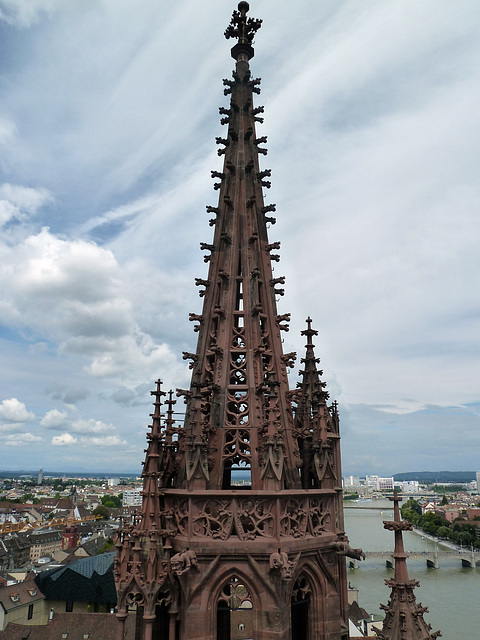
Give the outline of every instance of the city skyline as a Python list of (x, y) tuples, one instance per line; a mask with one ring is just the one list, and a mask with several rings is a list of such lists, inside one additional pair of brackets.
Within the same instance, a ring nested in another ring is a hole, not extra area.
[[(183, 0), (168, 7), (152, 0), (139, 0), (133, 14), (128, 3), (109, 0), (85, 8), (85, 3), (40, 0), (36, 3), (0, 1), (1, 71), (0, 161), (0, 341), (2, 357), (0, 380), (0, 468), (38, 468), (66, 470), (140, 471), (155, 378), (164, 379), (164, 389), (189, 386), (189, 372), (181, 351), (192, 351), (197, 341), (187, 314), (202, 309), (193, 278), (207, 275), (198, 243), (212, 241), (204, 206), (217, 204), (209, 171), (222, 169), (213, 138), (224, 133), (218, 121), (218, 107), (227, 105), (221, 78), (230, 78), (234, 60), (228, 61), (229, 43), (217, 37), (227, 26), (233, 6), (214, 0), (201, 4)], [(256, 104), (265, 105), (265, 123), (257, 131), (269, 139), (264, 166), (272, 169), (272, 186), (265, 198), (277, 204), (277, 223), (268, 233), (282, 244), (276, 275), (286, 275), (285, 296), (279, 300), (279, 312), (293, 314), (289, 333), (284, 336), (284, 348), (303, 357), (305, 319), (309, 313), (319, 334), (314, 340), (331, 399), (339, 402), (344, 473), (385, 475), (413, 470), (476, 469), (480, 442), (480, 422), (478, 301), (471, 283), (480, 261), (476, 240), (480, 225), (477, 213), (480, 117), (474, 108), (480, 85), (478, 71), (480, 8), (441, 1), (362, 4), (339, 0), (323, 6), (310, 0), (282, 8), (260, 0), (251, 4), (251, 12), (264, 20), (251, 71), (264, 80)], [(298, 359), (290, 383), (295, 386)]]

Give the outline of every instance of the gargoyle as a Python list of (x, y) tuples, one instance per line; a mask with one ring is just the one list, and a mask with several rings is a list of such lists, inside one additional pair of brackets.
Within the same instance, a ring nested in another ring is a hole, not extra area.
[(176, 554), (172, 557), (170, 561), (172, 570), (175, 574), (179, 576), (190, 570), (192, 566), (198, 569), (198, 564), (195, 552), (193, 550), (185, 549), (184, 551)]
[(362, 549), (358, 548), (351, 548), (348, 542), (337, 542), (334, 546), (335, 550), (338, 555), (343, 555), (355, 559), (360, 560), (365, 559), (365, 554)]
[(282, 580), (287, 580), (291, 579), (295, 567), (295, 563), (289, 560), (286, 552), (283, 552), (279, 549), (278, 551), (271, 554), (269, 561), (269, 567), (271, 571), (275, 570), (279, 570)]

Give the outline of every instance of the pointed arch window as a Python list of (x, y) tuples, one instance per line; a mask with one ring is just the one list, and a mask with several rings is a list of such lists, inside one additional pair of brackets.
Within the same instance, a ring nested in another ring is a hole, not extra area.
[(291, 640), (311, 640), (310, 627), (310, 615), (312, 590), (306, 575), (300, 575), (294, 584), (291, 599)]
[(223, 586), (221, 590), (217, 605), (217, 640), (245, 640), (253, 638), (253, 600), (248, 588), (242, 580), (236, 576), (232, 576)]

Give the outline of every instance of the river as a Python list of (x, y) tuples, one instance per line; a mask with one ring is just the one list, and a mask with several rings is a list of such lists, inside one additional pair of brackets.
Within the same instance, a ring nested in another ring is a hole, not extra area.
[[(415, 589), (416, 601), (429, 608), (429, 612), (424, 615), (426, 622), (432, 625), (432, 631), (441, 630), (443, 640), (480, 640), (480, 565), (475, 569), (462, 567), (459, 558), (444, 559), (440, 557), (440, 569), (427, 568), (424, 556), (417, 558), (410, 557), (407, 561), (409, 577), (420, 581), (420, 586)], [(393, 551), (394, 541), (393, 533), (383, 528), (383, 520), (393, 520), (392, 502), (386, 501), (373, 501), (370, 503), (378, 509), (357, 508), (368, 506), (369, 502), (345, 504), (345, 527), (352, 547), (360, 547), (366, 551)], [(385, 586), (384, 579), (393, 577), (393, 570), (385, 568), (385, 559), (368, 558), (359, 563), (359, 569), (348, 569), (348, 579), (351, 585), (359, 589), (358, 604), (370, 613), (382, 613), (379, 609), (379, 603), (387, 604), (391, 590)], [(404, 532), (404, 542), (406, 551), (427, 551), (435, 548), (435, 543), (413, 532)], [(383, 512), (377, 507), (386, 508)]]

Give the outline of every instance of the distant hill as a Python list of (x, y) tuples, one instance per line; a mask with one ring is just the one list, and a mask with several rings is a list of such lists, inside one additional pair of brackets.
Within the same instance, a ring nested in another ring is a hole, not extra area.
[[(89, 471), (79, 472), (59, 472), (46, 470), (43, 474), (44, 478), (62, 478), (64, 475), (68, 478), (86, 478), (105, 479), (118, 477), (121, 478), (135, 478), (140, 476), (140, 472), (135, 473), (119, 472), (113, 472), (109, 473)], [(10, 478), (31, 477), (36, 479), (38, 475), (38, 470), (33, 471), (29, 470), (0, 470), (0, 478)]]
[(424, 483), (432, 482), (459, 483), (467, 483), (476, 479), (476, 472), (472, 471), (445, 471), (431, 472), (424, 471), (420, 472), (413, 472), (394, 474), (394, 481), (411, 481), (415, 480)]

